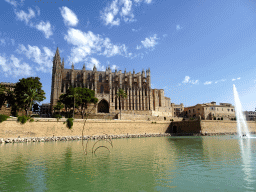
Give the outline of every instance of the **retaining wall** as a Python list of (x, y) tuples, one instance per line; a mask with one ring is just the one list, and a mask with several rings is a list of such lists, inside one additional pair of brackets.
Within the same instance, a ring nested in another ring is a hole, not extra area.
[[(237, 134), (237, 122), (235, 121), (227, 121), (209, 120), (204, 120), (202, 121), (201, 122), (201, 130), (202, 134)], [(251, 121), (247, 121), (247, 125), (250, 133), (256, 133), (256, 122)]]
[[(8, 120), (0, 123), (0, 138), (14, 138), (43, 137), (62, 136), (81, 136), (84, 122), (83, 120), (75, 120), (73, 127), (71, 130), (66, 127), (65, 119), (61, 119), (58, 123), (55, 119), (44, 119), (40, 120), (35, 117), (35, 122), (28, 122), (22, 125), (15, 120)], [(153, 123), (150, 121), (142, 121), (108, 120), (87, 120), (85, 127), (84, 135), (92, 136), (93, 135), (100, 135), (107, 134), (112, 135), (135, 134), (159, 134), (166, 133), (171, 122), (159, 122)]]

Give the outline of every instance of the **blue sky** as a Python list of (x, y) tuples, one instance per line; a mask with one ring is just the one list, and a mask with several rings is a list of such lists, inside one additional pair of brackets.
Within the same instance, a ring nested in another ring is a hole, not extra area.
[(256, 5), (254, 1), (246, 0), (227, 0), (223, 1), (201, 0), (165, 0), (89, 0), (85, 1), (71, 0), (36, 1), (30, 0), (1, 0), (0, 5), (0, 82), (16, 82), (20, 79), (32, 76), (40, 77), (47, 99), (41, 103), (50, 102), (51, 75), (52, 59), (58, 46), (60, 50), (60, 55), (65, 61), (65, 68), (71, 68), (72, 61), (76, 69), (82, 69), (83, 64), (90, 70), (95, 64), (98, 70), (104, 70), (108, 65), (113, 69), (139, 72), (150, 68), (152, 88), (164, 89), (166, 96), (171, 98), (171, 102), (177, 104), (182, 103), (187, 106), (214, 101), (234, 104), (233, 91), (233, 84), (235, 84), (244, 110), (254, 110), (256, 106), (256, 42)]

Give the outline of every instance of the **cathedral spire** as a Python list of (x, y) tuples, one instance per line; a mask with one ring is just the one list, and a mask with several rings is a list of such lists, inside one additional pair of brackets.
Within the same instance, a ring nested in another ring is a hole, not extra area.
[(60, 56), (58, 46), (55, 54), (55, 59), (60, 59)]

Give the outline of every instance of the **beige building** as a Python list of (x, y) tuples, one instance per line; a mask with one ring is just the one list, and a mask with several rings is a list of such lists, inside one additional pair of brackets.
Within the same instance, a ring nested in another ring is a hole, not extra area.
[[(95, 97), (99, 99), (97, 106), (93, 112), (95, 114), (101, 113), (118, 114), (120, 110), (122, 106), (122, 114), (133, 115), (140, 115), (159, 116), (172, 117), (173, 114), (171, 105), (170, 98), (164, 96), (164, 89), (151, 89), (151, 78), (150, 69), (137, 73), (133, 69), (133, 73), (119, 70), (119, 71), (112, 72), (109, 66), (105, 71), (97, 71), (97, 68), (94, 66), (93, 70), (86, 70), (85, 64), (82, 69), (74, 69), (74, 65), (69, 69), (64, 69), (64, 58), (61, 63), (61, 60), (58, 48), (53, 59), (52, 79), (51, 94), (51, 100), (50, 102), (51, 112), (53, 111), (53, 107), (56, 105), (60, 95), (65, 93), (71, 87), (83, 87), (91, 89), (95, 91)], [(127, 98), (123, 99), (116, 98), (116, 94), (119, 89), (123, 89), (127, 94)]]
[(40, 108), (40, 115), (46, 117), (50, 116), (51, 112), (50, 107), (50, 103), (45, 103), (41, 105)]
[(216, 120), (220, 120), (223, 118), (224, 120), (228, 120), (236, 117), (235, 112), (235, 107), (228, 103), (220, 103), (218, 106), (215, 101), (210, 103), (198, 104), (194, 106), (184, 108), (184, 116), (188, 118), (195, 117), (193, 118), (198, 118), (200, 115), (203, 120), (214, 120), (216, 117)]
[(180, 105), (172, 103), (171, 106), (172, 104), (173, 112), (173, 116), (176, 117), (183, 117), (184, 107), (183, 103), (179, 104)]
[[(0, 114), (11, 115), (11, 108), (9, 103), (8, 105), (7, 101), (0, 109)], [(8, 90), (14, 91), (16, 84), (17, 83), (11, 83), (1, 82), (0, 85), (2, 85)]]
[(244, 111), (244, 113), (246, 121), (256, 121), (256, 110), (254, 111)]

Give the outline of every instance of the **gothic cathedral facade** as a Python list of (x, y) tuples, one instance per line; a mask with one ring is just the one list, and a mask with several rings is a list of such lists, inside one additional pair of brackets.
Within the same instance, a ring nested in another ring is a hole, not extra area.
[[(164, 89), (151, 89), (151, 82), (150, 69), (146, 70), (146, 75), (144, 69), (142, 72), (136, 73), (133, 69), (133, 73), (124, 71), (125, 72), (117, 71), (113, 72), (109, 67), (104, 71), (97, 71), (96, 67), (94, 66), (93, 70), (86, 70), (85, 64), (81, 70), (74, 69), (74, 65), (69, 69), (64, 69), (64, 58), (61, 63), (61, 60), (58, 48), (53, 59), (52, 78), (50, 106), (52, 112), (61, 94), (64, 94), (71, 87), (81, 87), (90, 89), (95, 91), (95, 95), (98, 99), (98, 103), (93, 113), (107, 113), (116, 114), (120, 112), (120, 108), (122, 108), (122, 114), (143, 115), (166, 116), (171, 117), (173, 116), (170, 98), (164, 96)], [(123, 89), (127, 95), (126, 99), (121, 99), (115, 96), (119, 89)]]

